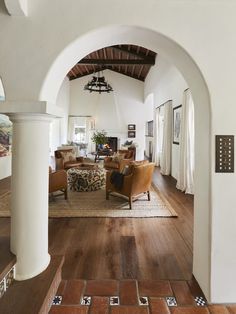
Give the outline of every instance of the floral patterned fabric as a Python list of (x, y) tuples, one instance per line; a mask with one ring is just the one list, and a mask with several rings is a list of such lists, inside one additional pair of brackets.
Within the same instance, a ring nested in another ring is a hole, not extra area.
[(86, 191), (94, 191), (102, 188), (105, 184), (105, 171), (102, 169), (80, 170), (82, 169), (70, 168), (67, 173), (69, 189), (75, 191), (85, 192)]
[(60, 153), (65, 163), (68, 162), (72, 161), (76, 161), (76, 153), (72, 151), (61, 151)]

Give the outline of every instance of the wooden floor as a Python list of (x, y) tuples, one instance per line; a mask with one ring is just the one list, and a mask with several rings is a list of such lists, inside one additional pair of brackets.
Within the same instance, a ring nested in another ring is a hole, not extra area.
[[(63, 269), (63, 279), (136, 279), (140, 280), (147, 279), (167, 279), (190, 280), (192, 272), (192, 250), (193, 228), (193, 197), (180, 192), (175, 187), (176, 182), (173, 178), (161, 176), (157, 168), (154, 174), (154, 182), (161, 192), (165, 194), (172, 205), (178, 214), (178, 218), (64, 218), (50, 219), (49, 224), (49, 254), (56, 255), (60, 254), (65, 255), (65, 263)], [(10, 219), (6, 218), (0, 218), (0, 236), (5, 236), (10, 234)], [(10, 188), (10, 179), (0, 180), (0, 192)]]

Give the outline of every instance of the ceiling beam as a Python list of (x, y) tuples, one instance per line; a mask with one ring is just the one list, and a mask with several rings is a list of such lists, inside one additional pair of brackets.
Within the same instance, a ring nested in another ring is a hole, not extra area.
[(134, 75), (132, 77), (132, 75), (127, 73), (127, 74), (123, 72), (125, 71), (120, 71), (113, 68), (113, 70), (111, 66), (107, 66), (106, 68), (110, 70), (120, 74), (123, 75), (128, 76), (128, 77), (136, 79), (140, 81), (144, 82), (144, 78), (142, 77), (138, 77), (138, 75)]
[[(124, 52), (137, 57), (143, 59), (147, 59), (147, 57), (145, 53), (140, 52), (140, 47), (137, 48), (137, 50), (132, 49), (131, 47), (129, 48), (130, 47), (118, 46), (111, 46), (111, 48), (116, 49), (116, 50)], [(148, 56), (148, 58), (154, 61), (154, 65), (155, 63), (155, 57), (157, 56)]]
[(75, 76), (73, 77), (69, 75), (71, 74), (68, 74), (69, 80), (73, 80), (76, 79), (89, 75), (94, 74), (94, 72), (103, 71), (104, 70), (108, 68), (106, 67), (101, 67), (98, 69), (95, 68), (95, 71), (93, 70), (88, 70), (87, 73), (83, 72), (81, 73), (83, 74), (79, 74), (79, 73)]
[(112, 59), (93, 59), (85, 58), (79, 61), (77, 64), (89, 65), (130, 65), (154, 65), (156, 61), (151, 58), (147, 57), (144, 59), (116, 59), (118, 60)]

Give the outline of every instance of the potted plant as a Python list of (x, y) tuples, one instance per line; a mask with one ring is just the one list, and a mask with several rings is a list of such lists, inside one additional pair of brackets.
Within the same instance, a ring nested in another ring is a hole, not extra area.
[(104, 130), (100, 131), (95, 131), (91, 139), (97, 146), (98, 148), (102, 149), (104, 144), (108, 143), (107, 142), (107, 132)]

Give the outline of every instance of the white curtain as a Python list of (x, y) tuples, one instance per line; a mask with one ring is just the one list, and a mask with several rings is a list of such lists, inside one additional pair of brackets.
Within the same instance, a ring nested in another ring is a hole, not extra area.
[(90, 152), (95, 151), (95, 146), (91, 139), (94, 132), (95, 126), (95, 119), (92, 117), (87, 117), (86, 122), (86, 142), (88, 146), (87, 147), (87, 153), (92, 153)]
[(68, 140), (69, 142), (73, 142), (74, 140), (74, 136), (75, 126), (76, 126), (78, 121), (78, 117), (69, 117), (68, 122)]
[(182, 191), (185, 191), (185, 193), (194, 194), (194, 106), (190, 90), (184, 91), (181, 117), (180, 136), (180, 141), (179, 166), (179, 170), (177, 183), (176, 187)]
[(160, 162), (161, 174), (166, 175), (170, 175), (171, 171), (171, 159), (172, 139), (172, 101), (169, 101), (164, 104), (164, 112), (163, 131), (163, 135), (162, 150), (160, 156)]
[(160, 125), (159, 121), (160, 119), (160, 107), (156, 107), (154, 113), (154, 133), (153, 150), (153, 154), (152, 161), (156, 164), (154, 165), (159, 166), (160, 164), (160, 129), (159, 131)]

